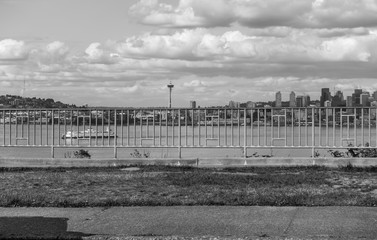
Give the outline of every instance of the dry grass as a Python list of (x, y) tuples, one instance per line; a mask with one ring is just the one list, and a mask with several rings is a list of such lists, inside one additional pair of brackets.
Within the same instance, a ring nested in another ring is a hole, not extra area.
[(137, 171), (126, 171), (121, 168), (33, 169), (0, 169), (0, 206), (5, 207), (15, 206), (56, 207), (132, 206), (209, 205), (249, 205), (282, 206), (377, 206), (377, 171), (371, 168), (365, 169), (330, 169), (319, 167), (273, 168), (238, 168), (216, 169), (199, 169), (186, 167), (146, 166)]

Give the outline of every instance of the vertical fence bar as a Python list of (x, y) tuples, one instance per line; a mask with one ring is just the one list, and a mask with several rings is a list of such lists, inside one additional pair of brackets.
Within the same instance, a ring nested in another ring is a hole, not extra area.
[(168, 129), (168, 123), (169, 113), (168, 109), (164, 110), (166, 111), (166, 122), (165, 120), (166, 124), (166, 146), (170, 145), (167, 143), (169, 143), (169, 139), (168, 136), (169, 138)]
[[(117, 159), (117, 111), (118, 110), (114, 109), (114, 159)], [(110, 141), (110, 128), (107, 134), (108, 134), (108, 138)]]
[(142, 110), (139, 109), (138, 112), (139, 110), (140, 115), (139, 119), (140, 125), (139, 124), (140, 129), (140, 133), (139, 135), (140, 139), (139, 144), (140, 142), (140, 146), (142, 146), (142, 140), (143, 136), (142, 135), (143, 131), (143, 127), (142, 126), (143, 122), (142, 113), (143, 115)]
[(207, 109), (205, 109), (204, 112), (204, 119), (205, 133), (205, 146), (207, 146), (207, 140), (208, 136), (207, 129)]
[(30, 143), (30, 110), (27, 110), (27, 144), (29, 147)]
[(318, 112), (318, 118), (319, 128), (318, 126), (319, 132), (319, 146), (322, 146), (322, 113), (320, 108), (317, 108)]
[(192, 109), (192, 120), (191, 118), (192, 124), (192, 146), (195, 146), (195, 133), (194, 129), (195, 115), (196, 112), (195, 109)]
[(127, 146), (131, 145), (130, 144), (129, 137), (130, 139), (130, 111), (131, 110), (127, 109)]
[(372, 143), (371, 140), (371, 110), (372, 109), (368, 108), (368, 116), (369, 114), (368, 119), (368, 123), (369, 127), (368, 125), (369, 131), (369, 145), (370, 147)]
[(295, 112), (293, 106), (291, 109), (290, 107), (291, 113), (291, 137), (292, 135), (291, 146), (293, 147), (295, 142), (294, 141), (295, 137), (294, 139), (294, 128), (295, 122), (294, 118)]
[[(107, 129), (109, 133), (110, 131), (111, 117), (111, 110), (108, 110), (108, 120)], [(112, 145), (110, 143), (110, 137), (108, 137), (108, 146)], [(103, 133), (102, 135), (104, 135)]]
[(305, 139), (306, 137), (305, 142), (305, 146), (309, 146), (308, 141), (309, 134), (308, 133), (308, 112), (306, 107), (305, 109), (305, 115), (304, 113), (305, 119)]
[(42, 130), (42, 110), (39, 110), (40, 112), (39, 111), (40, 115), (39, 121), (40, 127), (40, 145), (43, 145), (42, 137), (43, 139)]
[(179, 127), (178, 131), (179, 129), (178, 134), (178, 148), (179, 154), (178, 152), (179, 156), (177, 157), (181, 158), (181, 145), (182, 147), (181, 140), (181, 136), (182, 138), (181, 133), (181, 112), (179, 108), (178, 110), (178, 129)]
[(253, 144), (253, 117), (254, 111), (252, 107), (250, 110), (250, 146), (253, 146), (254, 142)]
[(185, 109), (185, 146), (187, 146), (188, 136), (187, 137), (188, 133), (188, 121), (187, 123), (188, 117), (188, 111), (189, 110)]
[(46, 111), (46, 122), (45, 120), (46, 124), (45, 122), (46, 130), (46, 146), (50, 145), (49, 144), (49, 130), (48, 126), (49, 122), (49, 112), (48, 110), (44, 110)]
[(353, 130), (354, 144), (357, 145), (357, 117), (356, 119), (357, 113), (354, 108), (352, 108), (353, 114)]
[(156, 139), (155, 134), (155, 110), (154, 108), (152, 112), (153, 116), (153, 146), (157, 145), (155, 143), (155, 137)]
[(228, 111), (225, 107), (224, 112), (224, 135), (225, 137), (224, 142), (225, 146), (228, 146), (227, 141), (228, 137), (227, 136), (227, 130), (228, 126), (227, 119), (227, 111)]
[(76, 110), (76, 115), (77, 123), (76, 121), (77, 131), (77, 144), (75, 145), (79, 146), (80, 134), (80, 130), (79, 126), (80, 122), (79, 124), (80, 115), (78, 110)]
[(340, 127), (339, 125), (340, 133), (340, 141), (342, 141), (341, 144), (343, 147), (343, 125), (342, 108), (339, 108), (339, 117), (340, 117), (339, 121)]
[(55, 123), (54, 125), (54, 110), (51, 110), (52, 122), (52, 133), (51, 134), (52, 146), (54, 146), (54, 129), (55, 131), (54, 127)]
[(311, 142), (312, 148), (312, 156), (314, 159), (315, 155), (315, 117), (314, 117), (315, 115), (314, 108), (312, 108), (312, 134), (311, 132), (312, 136), (312, 144)]
[(333, 124), (333, 145), (335, 148), (336, 144), (336, 120), (335, 115), (336, 113), (335, 108), (330, 108), (332, 112)]
[(285, 129), (285, 147), (287, 147), (288, 141), (288, 128), (287, 130), (288, 123), (287, 118), (288, 120), (287, 113), (287, 109), (284, 109), (285, 115), (284, 125)]
[(175, 138), (175, 110), (171, 110), (173, 114), (172, 115), (172, 146), (175, 146), (175, 140), (174, 142)]
[(246, 119), (247, 115), (246, 117), (247, 113), (245, 108), (244, 110), (244, 156), (246, 159), (247, 155), (247, 126)]
[(364, 143), (364, 108), (361, 108), (361, 145), (364, 146), (365, 146)]
[(15, 138), (16, 142), (15, 145), (17, 145), (18, 137), (18, 110), (15, 110), (15, 120), (16, 118), (15, 124), (16, 122), (15, 127), (15, 131), (14, 129), (15, 133)]
[(260, 138), (260, 109), (257, 109), (257, 121), (258, 135), (258, 146), (260, 146), (260, 141), (261, 143)]
[(239, 108), (237, 109), (237, 113), (238, 127), (237, 125), (238, 131), (238, 146), (241, 146), (241, 113)]
[(221, 124), (220, 125), (221, 119), (220, 121), (221, 117), (220, 110), (219, 108), (217, 109), (218, 113), (218, 121), (217, 125), (218, 129), (218, 146), (221, 146), (221, 139), (220, 135), (221, 137), (221, 132), (220, 128)]
[(3, 113), (2, 117), (3, 121), (3, 146), (7, 145), (6, 144), (6, 136), (5, 138), (6, 134), (6, 125), (5, 110), (3, 110), (2, 113)]
[(301, 146), (301, 108), (298, 108), (298, 129), (299, 127), (298, 132), (298, 146)]
[[(264, 145), (267, 146), (267, 110), (268, 109), (264, 108), (264, 137), (265, 141)], [(272, 118), (272, 115), (271, 116)]]
[(160, 111), (159, 118), (159, 146), (161, 146), (162, 134), (162, 114), (163, 110), (162, 109), (158, 110)]
[(198, 112), (199, 116), (198, 114), (198, 146), (201, 146), (201, 109), (199, 109)]
[(61, 129), (60, 122), (61, 118), (60, 114), (61, 116), (61, 112), (62, 111), (58, 110), (58, 144), (56, 144), (60, 146), (61, 140), (60, 139), (61, 133)]
[(121, 109), (121, 114), (120, 112), (121, 116), (121, 121), (120, 119), (121, 123), (121, 146), (124, 146), (124, 109)]
[(233, 133), (234, 135), (233, 130), (233, 111), (235, 110), (231, 109), (231, 146), (234, 146), (234, 142), (233, 141), (234, 136)]

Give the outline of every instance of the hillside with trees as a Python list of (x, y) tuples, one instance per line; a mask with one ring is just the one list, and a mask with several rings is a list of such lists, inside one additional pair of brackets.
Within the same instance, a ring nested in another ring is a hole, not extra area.
[(73, 104), (66, 104), (59, 101), (56, 101), (50, 98), (44, 99), (45, 98), (27, 97), (23, 97), (14, 95), (10, 95), (6, 94), (8, 95), (1, 95), (0, 98), (0, 107), (3, 108), (74, 108), (77, 106)]

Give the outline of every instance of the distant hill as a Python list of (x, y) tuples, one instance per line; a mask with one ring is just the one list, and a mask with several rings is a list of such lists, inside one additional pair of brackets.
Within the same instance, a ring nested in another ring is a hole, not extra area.
[(1, 95), (0, 98), (0, 107), (5, 108), (74, 108), (77, 106), (73, 104), (65, 104), (59, 101), (56, 101), (50, 98), (44, 99), (45, 98), (28, 97), (24, 97), (13, 95)]

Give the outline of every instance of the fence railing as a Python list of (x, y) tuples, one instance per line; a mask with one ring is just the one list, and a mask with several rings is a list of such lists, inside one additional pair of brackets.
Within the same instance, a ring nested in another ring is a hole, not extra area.
[(314, 157), (314, 149), (346, 148), (350, 146), (368, 148), (375, 148), (377, 143), (376, 108), (362, 107), (353, 108), (339, 107), (332, 108), (203, 108), (192, 109), (180, 108), (146, 108), (136, 109), (132, 108), (94, 109), (6, 109), (0, 110), (0, 146), (7, 147), (52, 147), (52, 154), (55, 148), (72, 147), (79, 147), (114, 148), (114, 157), (117, 158), (117, 148), (176, 148), (181, 158), (181, 148), (242, 148), (246, 158), (248, 149), (257, 148), (280, 148), (297, 149), (302, 148), (311, 149)]

